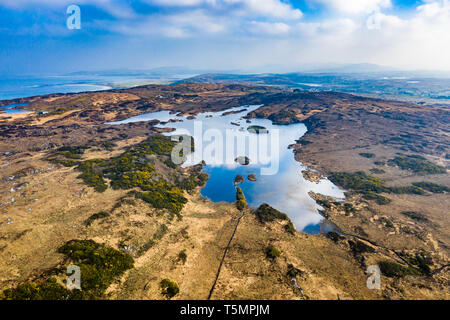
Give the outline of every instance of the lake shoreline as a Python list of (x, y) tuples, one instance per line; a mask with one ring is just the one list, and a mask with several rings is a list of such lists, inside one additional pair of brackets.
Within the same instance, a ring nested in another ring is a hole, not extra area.
[[(293, 124), (289, 126), (282, 126), (274, 125), (271, 120), (263, 119), (254, 119), (250, 125), (245, 120), (249, 114), (262, 106), (244, 106), (227, 109), (217, 113), (197, 113), (194, 119), (171, 114), (167, 111), (143, 114), (115, 122), (109, 122), (108, 125), (121, 125), (142, 122), (160, 121), (155, 127), (166, 128), (175, 128), (175, 131), (165, 134), (170, 135), (185, 134), (183, 130), (187, 130), (193, 134), (195, 122), (201, 123), (203, 127), (208, 128), (220, 129), (223, 133), (227, 130), (231, 130), (245, 139), (253, 135), (258, 137), (262, 134), (247, 130), (251, 128), (263, 128), (268, 131), (264, 134), (270, 136), (272, 131), (280, 131), (281, 143), (278, 151), (281, 156), (281, 162), (277, 165), (281, 171), (272, 176), (257, 175), (257, 182), (243, 182), (241, 186), (251, 207), (256, 208), (263, 203), (267, 203), (276, 209), (289, 215), (298, 231), (311, 230), (310, 233), (315, 234), (320, 232), (323, 220), (318, 211), (322, 208), (316, 204), (313, 199), (309, 197), (309, 192), (313, 190), (326, 194), (333, 195), (337, 198), (343, 198), (343, 193), (336, 187), (331, 185), (321, 189), (329, 181), (325, 178), (312, 183), (304, 179), (300, 172), (308, 169), (295, 160), (295, 154), (288, 148), (306, 133), (306, 127), (302, 124)], [(233, 181), (237, 174), (247, 176), (262, 169), (259, 165), (253, 163), (249, 156), (250, 164), (243, 166), (238, 164), (216, 165), (206, 165), (203, 171), (209, 174), (209, 179), (206, 185), (200, 191), (203, 196), (214, 202), (220, 202), (235, 203), (235, 193), (232, 187)], [(194, 165), (205, 159), (200, 159), (200, 155), (196, 161), (182, 166)], [(272, 186), (277, 185), (278, 192), (274, 193)], [(195, 137), (194, 142), (203, 138)], [(243, 152), (248, 155), (249, 150)]]

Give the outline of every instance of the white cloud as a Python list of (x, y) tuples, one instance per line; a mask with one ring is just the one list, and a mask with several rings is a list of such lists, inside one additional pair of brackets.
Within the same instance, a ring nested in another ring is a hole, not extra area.
[(405, 25), (407, 23), (398, 17), (391, 15), (386, 15), (377, 11), (370, 16), (369, 17), (366, 22), (366, 25), (369, 30), (379, 30), (383, 28), (385, 29), (390, 28), (397, 28)]
[(214, 0), (146, 0), (146, 2), (153, 4), (155, 4), (161, 6), (172, 6), (189, 7), (196, 6), (204, 4), (214, 4), (217, 2)]
[(254, 12), (268, 17), (273, 17), (283, 19), (300, 19), (303, 14), (299, 9), (293, 9), (292, 6), (279, 0), (224, 0), (225, 2), (232, 3), (242, 3), (249, 11), (250, 9), (250, 14)]
[(285, 1), (277, 0), (147, 0), (147, 2), (167, 7), (190, 7), (201, 6), (206, 9), (207, 7), (215, 9), (222, 10), (229, 13), (237, 10), (241, 15), (250, 16), (259, 16), (283, 19), (300, 19), (303, 15), (301, 11), (292, 7), (292, 6)]
[(334, 41), (338, 42), (339, 41), (335, 36), (341, 35), (345, 35), (347, 36), (357, 30), (358, 26), (352, 19), (342, 18), (343, 19), (325, 20), (327, 21), (308, 23), (301, 23), (297, 24), (296, 28), (300, 36), (301, 35), (311, 37), (319, 37), (320, 40), (324, 37), (331, 37)]
[(219, 34), (237, 37), (272, 35), (288, 35), (290, 30), (290, 23), (296, 23), (302, 16), (301, 11), (294, 8), (289, 4), (279, 0), (164, 0), (145, 0), (153, 5), (159, 5), (164, 9), (159, 13), (140, 17), (134, 21), (120, 21), (106, 26), (109, 30), (130, 35), (155, 35), (178, 38), (195, 37), (200, 38), (207, 35)]
[(45, 7), (58, 8), (58, 10), (62, 10), (68, 6), (74, 4), (81, 6), (86, 5), (90, 5), (98, 7), (107, 12), (113, 16), (119, 18), (131, 18), (136, 16), (136, 14), (128, 4), (123, 1), (119, 0), (3, 0), (0, 2), (0, 6), (3, 6), (15, 9), (33, 9)]
[(285, 35), (289, 33), (290, 29), (291, 29), (289, 25), (280, 22), (276, 23), (265, 22), (251, 21), (248, 30), (254, 34), (262, 35)]
[(381, 9), (391, 7), (391, 0), (312, 0), (324, 4), (330, 7), (339, 11), (352, 14), (365, 13), (370, 13), (374, 11), (377, 11)]
[(123, 23), (110, 24), (111, 31), (133, 36), (151, 35), (156, 36), (174, 38), (201, 37), (207, 35), (226, 32), (231, 23), (224, 17), (213, 17), (203, 10), (196, 9), (177, 14), (161, 15), (153, 15), (144, 19), (135, 22), (131, 21), (127, 21)]
[[(229, 16), (254, 17), (285, 20), (293, 20), (300, 19), (303, 14), (300, 10), (295, 8), (285, 0), (142, 0), (140, 1), (159, 6), (163, 8), (174, 8), (190, 10), (195, 10), (200, 9), (210, 12), (211, 15), (216, 14), (220, 14)], [(35, 6), (57, 8), (63, 8), (71, 4), (95, 6), (105, 11), (118, 18), (134, 18), (138, 16), (140, 12), (134, 12), (129, 2), (122, 0), (25, 0), (1, 0), (0, 6), (5, 6), (10, 8), (21, 9)]]
[[(450, 0), (424, 0), (414, 11), (404, 15), (385, 10), (391, 6), (391, 0), (309, 0), (322, 3), (335, 10), (333, 16), (314, 20), (301, 20), (302, 13), (286, 1), (278, 0), (142, 0), (162, 6), (158, 12), (145, 15), (134, 12), (130, 6), (126, 8), (128, 1), (110, 0), (77, 0), (78, 5), (95, 5), (123, 18), (113, 21), (105, 20), (83, 21), (83, 28), (93, 30), (105, 30), (122, 35), (138, 43), (145, 43), (166, 38), (177, 38), (173, 43), (177, 48), (177, 54), (185, 55), (188, 43), (203, 44), (203, 50), (194, 48), (191, 59), (198, 59), (201, 64), (206, 57), (211, 64), (227, 61), (239, 61), (242, 65), (271, 64), (275, 61), (288, 65), (310, 62), (359, 63), (367, 62), (406, 68), (450, 69)], [(73, 0), (0, 0), (2, 5), (21, 8), (26, 5), (43, 3), (56, 6), (71, 4)], [(50, 25), (40, 29), (38, 25), (23, 31), (32, 34), (41, 30), (57, 36), (65, 33), (63, 29), (55, 29)], [(154, 51), (163, 56), (169, 56), (170, 52), (155, 46)], [(196, 41), (176, 42), (181, 38), (189, 38)], [(233, 60), (227, 57), (233, 54)]]
[(449, 23), (450, 9), (450, 0), (426, 0), (427, 3), (417, 7), (417, 11), (420, 18), (425, 19), (429, 19), (435, 22), (440, 23)]
[[(390, 1), (374, 0), (370, 1), (358, 0), (359, 6), (351, 7), (352, 0), (346, 0), (346, 4), (339, 0), (316, 0), (341, 5), (340, 13), (333, 18), (323, 19), (313, 22), (276, 18), (283, 15), (286, 19), (289, 14), (272, 12), (270, 18), (260, 19), (261, 13), (270, 10), (271, 6), (280, 1), (265, 1), (266, 5), (254, 10), (242, 10), (248, 6), (254, 6), (263, 2), (236, 0), (174, 0), (178, 6), (185, 6), (175, 14), (152, 15), (134, 23), (126, 22), (120, 27), (115, 27), (114, 31), (125, 33), (129, 35), (148, 34), (157, 37), (174, 37), (178, 38), (189, 37), (200, 39), (206, 37), (213, 47), (216, 36), (220, 35), (220, 41), (238, 41), (242, 49), (242, 61), (247, 59), (247, 63), (271, 63), (272, 59), (288, 64), (304, 62), (327, 62), (356, 63), (365, 62), (409, 68), (421, 68), (450, 69), (450, 0), (429, 0), (416, 8), (415, 12), (406, 17), (383, 13), (381, 8), (390, 6)], [(246, 47), (253, 55), (258, 52), (256, 57), (245, 58)], [(350, 17), (348, 13), (360, 13)], [(223, 10), (223, 5), (227, 6), (227, 10)], [(210, 4), (205, 7), (206, 1)]]
[[(408, 19), (402, 19), (395, 16), (376, 13), (369, 18), (368, 31), (361, 33), (361, 44), (364, 40), (372, 42), (372, 53), (367, 53), (379, 62), (387, 61), (391, 64), (409, 68), (446, 69), (450, 69), (450, 26), (450, 1), (446, 0), (434, 0), (417, 7), (415, 14)], [(366, 44), (366, 48), (370, 51), (371, 46)], [(376, 22), (372, 25), (370, 22)]]
[[(269, 40), (259, 47), (259, 52), (272, 52), (267, 57), (259, 56), (261, 65), (273, 61), (282, 61), (289, 65), (300, 65), (306, 63), (372, 63), (400, 68), (415, 69), (450, 70), (450, 0), (432, 0), (418, 6), (414, 12), (404, 16), (383, 13), (379, 11), (350, 18), (345, 18), (345, 14), (328, 20), (324, 19), (314, 22), (305, 21), (290, 25), (289, 33), (279, 35), (279, 42)], [(275, 47), (277, 47), (276, 54), (273, 53)]]

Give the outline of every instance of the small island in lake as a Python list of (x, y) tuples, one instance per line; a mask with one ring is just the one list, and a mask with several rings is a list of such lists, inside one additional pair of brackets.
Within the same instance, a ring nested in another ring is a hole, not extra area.
[(235, 178), (234, 180), (234, 184), (237, 185), (242, 183), (245, 182), (244, 177), (242, 175), (238, 174)]
[(235, 159), (235, 162), (246, 166), (250, 164), (250, 159), (246, 156), (240, 156)]
[(249, 132), (259, 134), (268, 134), (269, 132), (269, 130), (263, 126), (253, 125), (254, 126), (249, 126), (247, 129)]

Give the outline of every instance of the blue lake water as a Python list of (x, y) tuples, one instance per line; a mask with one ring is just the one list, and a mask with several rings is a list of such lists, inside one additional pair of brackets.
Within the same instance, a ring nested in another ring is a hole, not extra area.
[[(263, 203), (267, 203), (273, 207), (289, 215), (297, 230), (313, 234), (317, 233), (325, 227), (321, 224), (323, 217), (317, 212), (320, 207), (307, 193), (311, 191), (331, 196), (339, 199), (344, 198), (344, 192), (326, 179), (316, 183), (305, 180), (301, 172), (307, 168), (295, 160), (293, 151), (288, 148), (304, 135), (307, 131), (305, 124), (296, 124), (285, 126), (274, 125), (269, 119), (252, 119), (250, 124), (242, 117), (261, 106), (241, 106), (227, 111), (237, 111), (248, 108), (243, 112), (223, 116), (223, 112), (217, 113), (204, 113), (191, 120), (172, 114), (168, 111), (163, 111), (136, 116), (122, 121), (108, 123), (115, 125), (142, 121), (159, 120), (163, 122), (159, 127), (172, 128), (176, 130), (166, 135), (187, 134), (193, 136), (195, 141), (195, 151), (183, 165), (190, 166), (204, 160), (206, 164), (204, 171), (210, 175), (209, 181), (201, 191), (202, 195), (215, 202), (234, 202), (236, 198), (234, 179), (238, 173), (245, 177), (245, 182), (240, 185), (250, 206), (257, 207)], [(248, 132), (247, 127), (257, 125), (268, 128), (269, 134), (259, 134)], [(245, 143), (240, 145), (236, 143), (232, 149), (226, 149), (228, 136), (241, 138)], [(237, 164), (234, 160), (238, 156), (246, 156), (250, 158), (250, 164), (246, 166)], [(246, 178), (250, 174), (256, 174), (258, 181), (251, 182)], [(175, 122), (164, 123), (171, 119), (179, 121)], [(268, 146), (266, 151), (261, 145)], [(223, 139), (222, 144), (216, 142)]]
[(4, 77), (0, 79), (0, 100), (20, 98), (57, 93), (75, 93), (87, 91), (94, 91), (110, 89), (111, 87), (102, 83), (102, 81), (85, 79), (83, 77), (67, 76), (50, 76), (46, 77)]
[(175, 75), (170, 79), (163, 78), (159, 75), (145, 74), (140, 75), (124, 74), (109, 75), (101, 74), (92, 74), (90, 73), (85, 75), (81, 74), (41, 76), (9, 76), (0, 78), (0, 100), (4, 100), (42, 95), (58, 93), (77, 93), (91, 91), (97, 91), (130, 87), (152, 83), (162, 84), (183, 78), (189, 77), (189, 75)]
[(29, 104), (25, 103), (23, 104), (12, 104), (4, 106), (0, 106), (0, 114), (10, 114), (29, 113), (33, 111), (24, 110), (23, 108), (20, 108)]

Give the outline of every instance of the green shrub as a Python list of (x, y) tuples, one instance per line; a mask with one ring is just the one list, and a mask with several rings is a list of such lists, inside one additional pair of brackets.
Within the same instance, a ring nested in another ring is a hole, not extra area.
[(102, 193), (103, 192), (107, 190), (107, 186), (102, 174), (94, 170), (93, 165), (92, 167), (92, 162), (86, 162), (81, 164), (80, 164), (77, 169), (83, 172), (82, 173), (82, 174), (77, 177), (81, 179), (82, 179), (86, 185), (93, 187), (95, 191)]
[(111, 284), (114, 280), (120, 276), (127, 270), (133, 267), (134, 262), (132, 257), (115, 249), (99, 244), (91, 240), (73, 240), (68, 242), (57, 250), (66, 256), (66, 258), (79, 267), (81, 272), (81, 283), (82, 291), (78, 290), (74, 290), (70, 291), (58, 283), (55, 278), (50, 278), (40, 283), (33, 282), (25, 284), (22, 284), (15, 288), (6, 290), (0, 295), (0, 299), (15, 300), (73, 300), (96, 299), (104, 298), (104, 292)]
[[(159, 209), (167, 209), (173, 213), (178, 214), (187, 202), (180, 187), (189, 191), (198, 186), (204, 186), (209, 178), (208, 174), (200, 172), (204, 165), (199, 166), (199, 170), (194, 170), (194, 174), (184, 180), (176, 186), (164, 180), (156, 171), (151, 155), (157, 155), (163, 157), (165, 165), (175, 170), (176, 166), (170, 160), (172, 149), (178, 143), (169, 137), (159, 135), (155, 135), (142, 142), (130, 148), (119, 156), (108, 159), (95, 159), (82, 162), (71, 160), (61, 160), (52, 155), (49, 160), (68, 166), (77, 165), (77, 170), (82, 173), (78, 176), (84, 183), (98, 192), (105, 192), (108, 187), (106, 179), (110, 179), (110, 186), (114, 189), (130, 189), (139, 188), (145, 192), (140, 194), (140, 198)], [(87, 147), (64, 147), (57, 150), (58, 155), (71, 158), (79, 158)], [(112, 143), (104, 142), (102, 146), (111, 147)], [(177, 181), (175, 172), (173, 180)]]
[(237, 209), (241, 211), (245, 209), (247, 207), (247, 203), (243, 192), (241, 188), (240, 187), (236, 187), (236, 205)]
[(354, 208), (353, 204), (349, 203), (344, 203), (344, 209), (347, 214), (354, 213), (356, 212), (356, 208)]
[(71, 109), (63, 107), (61, 108), (57, 108), (56, 110), (49, 112), (46, 116), (60, 115), (65, 113), (69, 111)]
[(139, 249), (138, 251), (138, 255), (141, 256), (146, 253), (149, 249), (153, 247), (156, 243), (153, 239), (150, 239), (144, 243)]
[(71, 160), (51, 160), (51, 162), (62, 165), (66, 167), (73, 167), (79, 165), (80, 163), (79, 161)]
[(370, 169), (370, 172), (374, 174), (382, 174), (387, 173), (383, 170), (378, 168), (372, 168), (374, 169)]
[(393, 229), (395, 227), (392, 221), (389, 219), (385, 217), (381, 217), (379, 221), (383, 223), (385, 227)]
[(337, 232), (331, 231), (333, 232), (329, 232), (326, 234), (327, 238), (331, 239), (332, 241), (337, 242), (342, 238)]
[(179, 214), (185, 205), (188, 201), (184, 196), (182, 190), (177, 187), (171, 187), (164, 181), (160, 181), (159, 183), (155, 183), (152, 187), (151, 192), (147, 192), (137, 193), (137, 197), (150, 204), (157, 209), (166, 209), (175, 214)]
[(60, 155), (66, 158), (71, 159), (81, 159), (81, 157), (84, 153), (87, 148), (88, 150), (88, 147), (84, 146), (77, 146), (73, 147), (69, 146), (65, 146), (60, 148), (55, 152), (56, 155)]
[(371, 253), (375, 252), (375, 249), (361, 241), (358, 240), (352, 241), (350, 239), (349, 243), (350, 247), (354, 253), (359, 253), (357, 254), (366, 253)]
[(375, 154), (371, 153), (359, 153), (360, 156), (366, 158), (371, 159), (375, 157)]
[(79, 176), (88, 185), (94, 187), (96, 191), (103, 192), (107, 187), (104, 178), (110, 178), (112, 189), (131, 189), (137, 187), (144, 187), (149, 184), (156, 177), (153, 162), (146, 156), (153, 155), (170, 156), (173, 148), (176, 144), (176, 142), (171, 141), (170, 137), (155, 135), (118, 156), (110, 159), (101, 159), (85, 161), (77, 168), (83, 173)]
[[(170, 185), (167, 181), (163, 180), (157, 173), (152, 159), (147, 156), (152, 155), (158, 155), (164, 157), (170, 156), (173, 148), (176, 144), (170, 137), (159, 135), (153, 135), (143, 142), (131, 148), (127, 151), (116, 157), (109, 159), (98, 159), (85, 161), (77, 167), (82, 173), (79, 177), (88, 185), (93, 187), (97, 192), (104, 192), (107, 188), (105, 178), (109, 178), (112, 189), (132, 189), (137, 187), (146, 192), (140, 193), (139, 197), (156, 208), (161, 209), (167, 209), (171, 212), (177, 214), (182, 210), (183, 206), (187, 203), (187, 199), (183, 196), (183, 192), (179, 187)], [(188, 191), (198, 185), (204, 185), (208, 177), (208, 174), (196, 173), (196, 175), (188, 178), (180, 184)], [(168, 159), (164, 162), (168, 164)]]
[(382, 196), (378, 196), (376, 200), (375, 200), (378, 205), (386, 205), (392, 202), (393, 201), (389, 198)]
[(398, 187), (388, 187), (387, 192), (397, 194), (411, 194), (422, 195), (426, 194), (424, 190), (422, 188), (415, 186), (402, 186)]
[(135, 148), (135, 153), (140, 154), (153, 154), (171, 156), (172, 150), (177, 144), (177, 142), (171, 140), (171, 137), (160, 135), (153, 135), (146, 140)]
[(375, 200), (380, 205), (384, 205), (392, 202), (389, 198), (379, 195), (379, 193), (408, 194), (424, 195), (425, 193), (424, 189), (416, 185), (408, 186), (399, 186), (389, 187), (385, 185), (385, 181), (379, 178), (368, 175), (363, 172), (349, 173), (341, 172), (339, 173), (334, 173), (330, 176), (330, 180), (334, 183), (346, 189), (349, 189), (357, 192), (363, 195), (366, 200)]
[(101, 147), (102, 147), (108, 151), (111, 151), (118, 145), (114, 143), (109, 141), (106, 141), (101, 143)]
[(411, 183), (415, 186), (423, 189), (433, 193), (439, 193), (450, 192), (450, 188), (444, 185), (437, 184), (429, 182), (414, 182), (416, 183)]
[(410, 269), (410, 268), (403, 266), (397, 263), (386, 260), (378, 263), (378, 265), (382, 273), (383, 274), (388, 277), (402, 277), (407, 275), (411, 275), (413, 273)]
[(386, 191), (385, 183), (382, 179), (368, 175), (362, 171), (354, 173), (348, 173), (342, 172), (334, 173), (329, 177), (332, 182), (346, 189), (351, 189), (363, 193), (368, 192), (380, 193)]
[(135, 192), (130, 192), (132, 193), (129, 193), (125, 196), (118, 199), (111, 210), (111, 212), (113, 212), (117, 209), (121, 207), (126, 204), (132, 206), (136, 206), (136, 201), (133, 199), (131, 199), (127, 198), (131, 196), (135, 197)]
[(33, 282), (19, 285), (18, 287), (12, 289), (8, 289), (3, 292), (3, 296), (4, 297), (0, 296), (0, 300), (68, 300), (71, 296), (71, 292), (63, 286), (56, 282), (56, 279), (51, 278), (40, 284)]
[(185, 264), (187, 260), (187, 257), (186, 250), (182, 250), (178, 255), (178, 261), (181, 261), (183, 265), (184, 264)]
[(170, 168), (175, 169), (177, 168), (177, 165), (172, 161), (171, 157), (168, 157), (164, 162), (165, 165)]
[(77, 165), (81, 162), (77, 161), (80, 160), (85, 152), (89, 147), (85, 146), (63, 146), (54, 151), (50, 152), (46, 159), (51, 162), (62, 165), (66, 167), (72, 167)]
[(317, 201), (316, 199), (316, 203), (324, 208), (329, 209), (331, 209), (331, 203), (327, 200), (318, 199)]
[(108, 212), (102, 211), (100, 212), (99, 212), (90, 216), (85, 222), (86, 227), (91, 225), (93, 221), (105, 218), (110, 216), (110, 214)]
[(421, 156), (415, 155), (401, 155), (393, 159), (389, 160), (389, 163), (398, 166), (400, 169), (412, 171), (416, 173), (423, 174), (443, 174), (447, 172), (446, 168), (435, 164), (429, 161), (425, 158)]
[(202, 187), (206, 185), (206, 184), (209, 179), (209, 174), (207, 173), (200, 173), (197, 177), (198, 181), (198, 185)]
[(254, 212), (257, 218), (261, 223), (272, 222), (276, 220), (289, 220), (289, 217), (285, 214), (275, 209), (269, 205), (265, 203), (264, 203)]
[(421, 274), (426, 275), (430, 275), (431, 273), (431, 267), (433, 264), (431, 254), (423, 250), (422, 250), (417, 253), (413, 254), (405, 255), (405, 259), (418, 270)]
[(198, 185), (198, 184), (197, 180), (195, 176), (191, 176), (187, 178), (186, 178), (181, 182), (178, 185), (180, 188), (185, 190), (190, 191), (194, 190)]
[(188, 191), (192, 191), (193, 190), (197, 187), (203, 187), (209, 179), (209, 175), (206, 173), (199, 173), (198, 175), (194, 174), (183, 180), (182, 182), (178, 183), (178, 186), (183, 189)]
[(412, 219), (421, 222), (425, 222), (429, 220), (421, 213), (413, 211), (404, 211), (400, 213)]
[(303, 272), (297, 268), (295, 268), (292, 264), (288, 264), (288, 268), (287, 273), (286, 273), (289, 278), (294, 278), (298, 275), (302, 274)]
[(285, 231), (293, 235), (296, 233), (296, 230), (294, 225), (290, 220), (284, 227)]
[(106, 246), (97, 243), (91, 240), (72, 240), (59, 248), (58, 252), (63, 254), (75, 264), (80, 267), (81, 273), (81, 285), (83, 290), (89, 291), (100, 297), (103, 293), (117, 277), (121, 275), (127, 270), (133, 267), (133, 258), (127, 254)]
[(303, 139), (297, 142), (299, 143), (299, 144), (303, 146), (305, 146), (311, 144), (312, 144), (312, 142), (307, 140), (303, 140)]
[(168, 298), (170, 299), (177, 295), (179, 292), (179, 287), (177, 283), (168, 279), (163, 279), (160, 284), (160, 286), (162, 290), (162, 294)]
[(273, 260), (277, 258), (281, 255), (281, 253), (278, 249), (273, 246), (270, 246), (266, 248), (266, 255), (268, 258)]
[(377, 204), (382, 205), (386, 205), (392, 202), (392, 200), (388, 198), (381, 195), (379, 195), (373, 192), (367, 192), (364, 194), (364, 198), (367, 200), (375, 200)]
[(272, 121), (276, 124), (285, 124), (296, 123), (300, 122), (294, 112), (290, 110), (283, 110), (279, 112), (271, 114), (271, 115), (267, 118)]
[(158, 229), (153, 236), (153, 239), (157, 240), (161, 240), (167, 232), (168, 231), (168, 227), (164, 224), (162, 224)]

